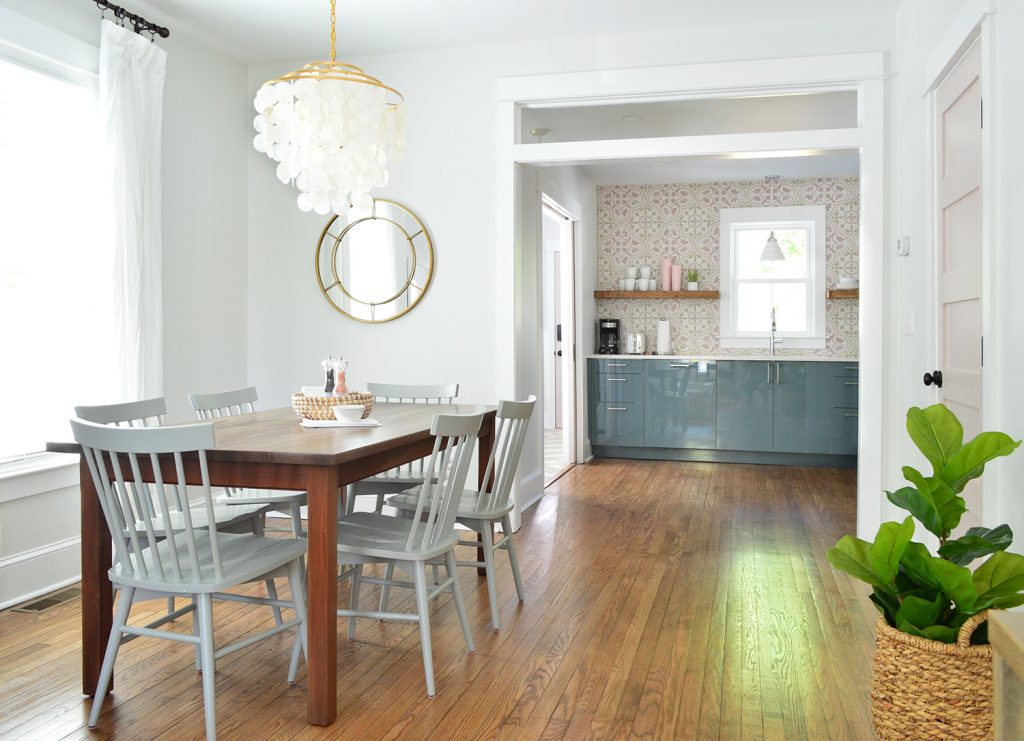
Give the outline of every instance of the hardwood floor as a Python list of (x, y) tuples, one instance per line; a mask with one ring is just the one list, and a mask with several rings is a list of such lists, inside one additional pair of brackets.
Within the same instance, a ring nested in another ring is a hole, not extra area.
[[(339, 636), (338, 720), (327, 729), (306, 726), (305, 668), (294, 687), (285, 683), (291, 638), (278, 635), (217, 663), (217, 725), (222, 738), (488, 738), (521, 739), (654, 737), (659, 738), (788, 739), (871, 738), (868, 694), (873, 633), (871, 612), (854, 583), (828, 566), (824, 550), (855, 524), (855, 480), (853, 471), (757, 466), (602, 460), (573, 468), (525, 516), (517, 540), (527, 592), (526, 604), (517, 603), (507, 560), (499, 553), (502, 631), (490, 631), (485, 581), (469, 568), (460, 572), (477, 648), (467, 656), (450, 596), (433, 603), (432, 620), (438, 695), (430, 700), (425, 694), (416, 626), (360, 621), (355, 642)], [(116, 669), (116, 693), (108, 701), (97, 732), (84, 728), (90, 702), (80, 695), (79, 603), (75, 600), (38, 615), (0, 612), (0, 738), (199, 738), (203, 731), (201, 683), (189, 645), (142, 639), (123, 646)], [(223, 602), (214, 609), (218, 643), (272, 625), (270, 610)], [(133, 609), (133, 623), (161, 613), (162, 602), (149, 602)], [(410, 610), (412, 594), (397, 589), (392, 607)], [(189, 616), (175, 629), (191, 631)], [(377, 593), (364, 586), (366, 601)]]

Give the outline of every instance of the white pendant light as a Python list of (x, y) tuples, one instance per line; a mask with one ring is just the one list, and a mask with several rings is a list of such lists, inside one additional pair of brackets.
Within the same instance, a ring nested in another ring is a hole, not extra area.
[(785, 257), (775, 236), (773, 231), (771, 231), (761, 255), (760, 261), (765, 262), (784, 261)]
[(369, 192), (372, 188), (386, 186), (388, 179), (387, 165), (401, 158), (405, 148), (405, 110), (401, 94), (356, 66), (336, 62), (335, 0), (330, 0), (331, 34), (330, 60), (314, 62), (262, 85), (253, 101), (256, 110), (254, 147), (278, 163), (277, 176), (284, 183), (293, 183), (300, 192), (297, 198), (299, 209), (308, 212), (346, 214), (350, 205), (369, 210), (371, 202)]
[[(776, 262), (786, 260), (772, 229), (762, 252), (760, 259), (761, 262)], [(765, 176), (766, 187), (770, 191), (768, 195), (769, 200), (773, 199), (775, 194), (775, 187), (779, 180), (779, 176)]]

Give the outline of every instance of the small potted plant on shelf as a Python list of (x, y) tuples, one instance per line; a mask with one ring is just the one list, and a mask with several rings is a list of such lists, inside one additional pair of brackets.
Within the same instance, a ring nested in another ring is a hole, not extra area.
[(699, 275), (697, 269), (689, 269), (687, 272), (687, 290), (692, 291), (698, 290), (698, 281)]
[[(846, 535), (827, 553), (830, 564), (873, 587), (870, 598), (882, 615), (878, 621), (871, 696), (874, 731), (878, 739), (990, 739), (993, 732), (993, 693), (992, 652), (987, 640), (987, 611), (1024, 605), (1024, 556), (1007, 552), (1013, 536), (1009, 526), (971, 527), (957, 537), (952, 537), (967, 509), (962, 493), (969, 482), (981, 476), (988, 461), (1012, 453), (1021, 443), (1000, 432), (983, 432), (965, 444), (961, 422), (946, 406), (938, 404), (924, 408), (911, 408), (907, 414), (907, 433), (934, 469), (929, 477), (909, 465), (901, 469), (909, 485), (886, 494), (890, 502), (911, 514), (901, 522), (883, 522), (873, 543)], [(923, 543), (914, 541), (915, 521), (938, 540), (937, 556)], [(987, 559), (972, 571), (968, 566), (981, 557)]]

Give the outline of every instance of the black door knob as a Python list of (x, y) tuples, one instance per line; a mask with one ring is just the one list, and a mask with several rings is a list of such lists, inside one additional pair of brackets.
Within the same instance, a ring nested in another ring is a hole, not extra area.
[(924, 385), (929, 386), (934, 384), (937, 388), (941, 388), (943, 382), (942, 373), (940, 370), (936, 370), (930, 373), (926, 372), (923, 378)]

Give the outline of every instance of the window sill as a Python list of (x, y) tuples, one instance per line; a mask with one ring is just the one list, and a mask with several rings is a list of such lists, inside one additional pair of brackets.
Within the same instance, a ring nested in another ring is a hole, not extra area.
[[(781, 349), (822, 349), (826, 347), (826, 338), (808, 337), (782, 337), (776, 348)], [(766, 335), (762, 337), (720, 337), (720, 347), (725, 348), (743, 348), (747, 349), (756, 348), (767, 348), (770, 337)]]
[(16, 500), (45, 492), (78, 485), (79, 481), (78, 462), (77, 456), (54, 453), (50, 453), (33, 458), (28, 461), (19, 461), (0, 465), (0, 503)]

